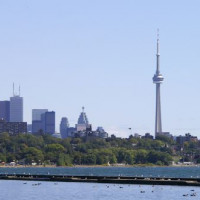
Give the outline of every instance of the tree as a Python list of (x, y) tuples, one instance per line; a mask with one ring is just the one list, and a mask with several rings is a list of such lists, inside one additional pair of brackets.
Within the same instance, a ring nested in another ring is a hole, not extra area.
[(77, 165), (81, 165), (82, 163), (82, 154), (78, 152), (76, 152), (73, 158), (73, 163)]
[(164, 135), (157, 135), (156, 138), (156, 140), (159, 140), (171, 145), (175, 143), (174, 142), (173, 139)]
[(96, 156), (93, 154), (87, 154), (89, 155), (85, 155), (83, 158), (83, 164), (95, 165), (96, 163)]
[(23, 158), (25, 159), (25, 163), (27, 164), (31, 164), (32, 162), (36, 162), (38, 165), (41, 161), (42, 163), (44, 159), (44, 156), (41, 150), (39, 150), (34, 147), (29, 147), (25, 149), (23, 153)]
[(58, 154), (59, 153), (64, 153), (65, 152), (65, 148), (60, 144), (48, 144), (46, 147), (46, 151), (49, 152), (53, 152)]
[(4, 154), (0, 153), (0, 162), (6, 162), (6, 156)]
[(64, 154), (63, 153), (59, 154), (59, 156), (57, 162), (57, 166), (71, 166), (72, 164), (72, 162), (70, 161), (72, 161), (70, 156), (68, 154)]
[(159, 162), (159, 166), (162, 162), (162, 165), (169, 165), (172, 160), (172, 157), (167, 153), (155, 151), (150, 151), (147, 156), (147, 160), (149, 163), (158, 164)]
[(136, 152), (135, 163), (139, 164), (143, 164), (147, 162), (147, 156), (148, 152), (146, 150), (142, 149), (141, 149)]
[(132, 150), (129, 150), (125, 152), (125, 158), (124, 159), (126, 163), (131, 165), (134, 164), (135, 160), (136, 152)]

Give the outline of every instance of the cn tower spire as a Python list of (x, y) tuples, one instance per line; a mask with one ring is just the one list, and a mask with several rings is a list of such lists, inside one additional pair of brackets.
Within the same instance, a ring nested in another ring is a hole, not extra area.
[(159, 43), (159, 31), (158, 29), (157, 38), (157, 52), (156, 56), (157, 60), (156, 67), (156, 72), (153, 78), (153, 83), (156, 84), (156, 108), (155, 125), (155, 137), (160, 134), (162, 134), (162, 129), (161, 112), (161, 105), (160, 90), (160, 86), (164, 79), (162, 75), (161, 73), (160, 75), (160, 60)]
[(157, 61), (157, 69), (156, 74), (159, 74), (160, 72), (160, 58), (159, 45), (159, 28), (157, 31), (157, 55), (156, 53)]

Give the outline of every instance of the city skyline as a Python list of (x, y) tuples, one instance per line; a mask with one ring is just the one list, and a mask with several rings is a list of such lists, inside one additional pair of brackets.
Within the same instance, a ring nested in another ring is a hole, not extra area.
[[(165, 76), (165, 82), (162, 86), (162, 110), (163, 130), (167, 130), (174, 135), (184, 134), (189, 132), (194, 135), (200, 136), (200, 109), (198, 105), (200, 100), (198, 76), (200, 72), (200, 60), (198, 55), (200, 51), (200, 27), (198, 20), (200, 16), (199, 11), (200, 2), (173, 1), (161, 2), (154, 0), (150, 2), (142, 1), (106, 1), (96, 2), (90, 1), (84, 2), (80, 1), (74, 2), (62, 0), (58, 3), (53, 1), (37, 1), (32, 2), (23, 0), (17, 2), (12, 0), (8, 2), (1, 2), (0, 13), (1, 30), (0, 35), (0, 66), (4, 75), (1, 79), (0, 90), (0, 99), (4, 100), (11, 96), (11, 82), (22, 85), (22, 95), (24, 99), (24, 120), (31, 123), (31, 109), (36, 108), (45, 108), (56, 111), (57, 132), (61, 118), (67, 116), (70, 124), (76, 124), (81, 107), (85, 106), (91, 123), (95, 126), (103, 126), (107, 132), (114, 133), (118, 136), (127, 137), (132, 133), (144, 134), (147, 132), (154, 133), (155, 125), (155, 88), (152, 83), (152, 74), (155, 69), (156, 30), (159, 26), (162, 54), (162, 72)], [(131, 127), (132, 132), (127, 128)]]

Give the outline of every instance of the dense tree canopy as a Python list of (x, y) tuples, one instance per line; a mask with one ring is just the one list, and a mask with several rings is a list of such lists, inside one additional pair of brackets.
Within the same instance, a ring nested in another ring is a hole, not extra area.
[[(55, 164), (59, 166), (76, 165), (103, 165), (119, 163), (132, 165), (137, 164), (146, 164), (169, 165), (173, 159), (173, 156), (177, 156), (177, 153), (181, 156), (187, 156), (187, 154), (182, 155), (179, 151), (174, 152), (174, 141), (164, 137), (159, 137), (155, 140), (149, 139), (143, 139), (131, 137), (127, 138), (118, 138), (113, 135), (112, 137), (105, 139), (91, 137), (83, 138), (76, 138), (58, 139), (46, 134), (36, 136), (29, 134), (22, 134), (11, 136), (7, 133), (2, 133), (0, 136), (0, 162), (13, 162), (13, 161), (24, 164), (30, 164), (34, 163), (41, 164)], [(198, 146), (198, 143), (192, 142), (187, 142), (184, 147), (188, 153)], [(200, 157), (196, 155), (196, 160), (200, 163)]]

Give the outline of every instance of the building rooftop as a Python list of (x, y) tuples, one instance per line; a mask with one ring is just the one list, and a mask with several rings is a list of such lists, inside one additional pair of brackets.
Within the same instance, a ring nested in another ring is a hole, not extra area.
[(78, 124), (84, 124), (88, 125), (89, 123), (88, 119), (85, 112), (84, 111), (84, 107), (82, 107), (82, 111), (78, 119)]

